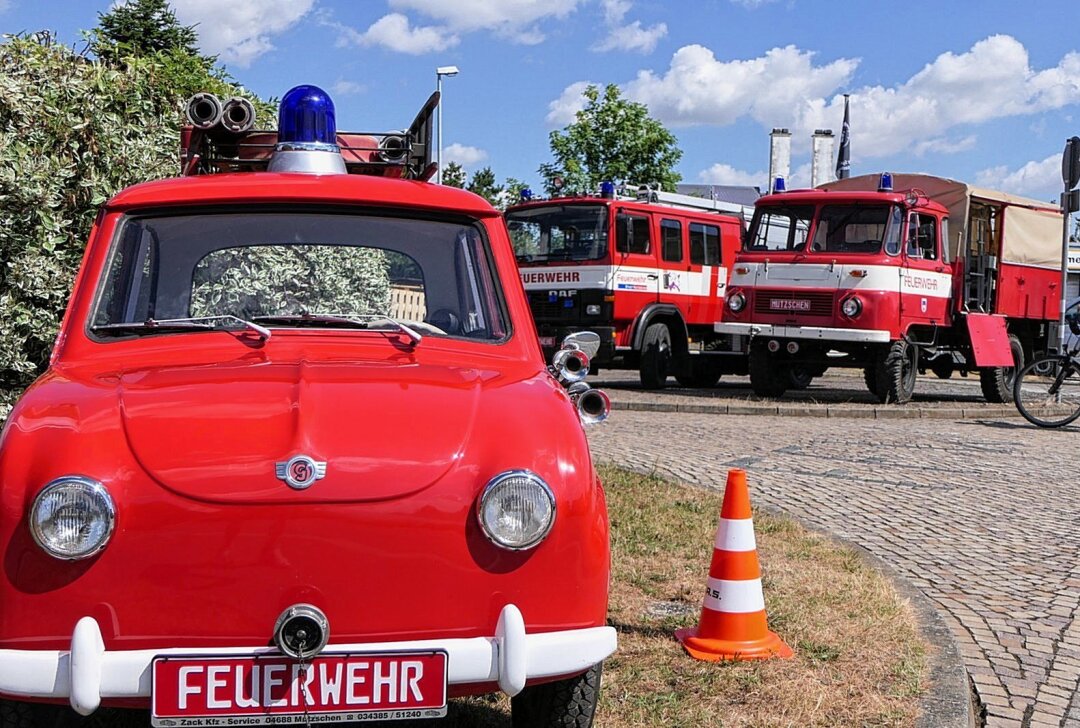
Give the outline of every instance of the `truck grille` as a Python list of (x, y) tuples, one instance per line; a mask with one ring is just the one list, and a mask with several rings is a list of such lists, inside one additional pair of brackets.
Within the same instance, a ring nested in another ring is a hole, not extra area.
[(759, 290), (755, 298), (754, 312), (759, 314), (820, 316), (828, 317), (833, 315), (833, 292), (797, 290)]
[[(531, 291), (528, 294), (530, 307), (535, 320), (540, 321), (565, 322), (577, 322), (581, 315), (578, 308), (578, 301), (572, 298), (557, 298), (553, 301), (549, 299), (549, 295), (545, 292)], [(567, 306), (568, 301), (574, 305)]]

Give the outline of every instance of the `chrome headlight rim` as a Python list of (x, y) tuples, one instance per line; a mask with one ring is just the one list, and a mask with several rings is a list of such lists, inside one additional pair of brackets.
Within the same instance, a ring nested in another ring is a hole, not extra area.
[[(861, 299), (856, 295), (851, 295), (843, 300), (840, 305), (840, 310), (842, 314), (848, 318), (853, 319), (859, 316), (864, 308)], [(848, 310), (849, 304), (854, 308), (850, 311)]]
[[(110, 542), (116, 526), (116, 513), (115, 502), (106, 487), (99, 481), (83, 475), (66, 475), (51, 480), (39, 490), (32, 503), (27, 517), (29, 530), (34, 541), (41, 550), (51, 557), (63, 561), (79, 561), (91, 558), (101, 553)], [(36, 513), (46, 497), (59, 488), (70, 484), (75, 484), (87, 487), (105, 505), (104, 518), (106, 529), (98, 544), (91, 550), (77, 554), (57, 552), (47, 543), (36, 522)]]
[(745, 295), (739, 291), (735, 291), (728, 296), (727, 303), (728, 308), (734, 313), (738, 313), (745, 309), (746, 303), (747, 303)]
[[(557, 503), (553, 492), (546, 482), (538, 474), (526, 469), (514, 469), (499, 473), (488, 482), (477, 501), (476, 514), (481, 530), (490, 542), (501, 549), (517, 552), (527, 551), (535, 548), (547, 538), (553, 528), (557, 514)], [(539, 531), (535, 537), (525, 544), (511, 544), (507, 543), (491, 532), (484, 518), (484, 506), (487, 500), (496, 489), (506, 481), (515, 478), (523, 478), (539, 486), (550, 502), (550, 515), (544, 527)]]

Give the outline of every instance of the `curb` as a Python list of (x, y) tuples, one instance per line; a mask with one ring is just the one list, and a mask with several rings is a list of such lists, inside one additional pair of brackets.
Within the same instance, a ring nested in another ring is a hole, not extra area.
[(612, 399), (611, 410), (622, 410), (652, 412), (669, 412), (722, 415), (746, 415), (878, 419), (950, 419), (954, 420), (1021, 417), (1015, 407), (978, 407), (916, 408), (897, 406), (886, 407), (847, 405), (798, 405), (708, 404), (681, 404), (658, 402), (620, 401)]

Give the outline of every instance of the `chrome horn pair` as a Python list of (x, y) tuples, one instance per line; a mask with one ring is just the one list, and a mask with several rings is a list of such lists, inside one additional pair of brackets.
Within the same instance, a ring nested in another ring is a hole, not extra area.
[(200, 92), (188, 99), (185, 110), (188, 121), (197, 129), (210, 130), (220, 125), (226, 130), (233, 133), (241, 133), (251, 130), (255, 124), (255, 110), (251, 102), (244, 98), (234, 97), (223, 103), (216, 95), (208, 92)]
[(584, 331), (572, 333), (565, 337), (561, 349), (554, 354), (551, 367), (552, 374), (565, 386), (578, 412), (579, 418), (583, 425), (597, 424), (606, 420), (610, 412), (610, 399), (603, 391), (592, 388), (583, 381), (589, 373), (590, 359), (598, 353), (600, 345), (600, 336), (593, 332)]

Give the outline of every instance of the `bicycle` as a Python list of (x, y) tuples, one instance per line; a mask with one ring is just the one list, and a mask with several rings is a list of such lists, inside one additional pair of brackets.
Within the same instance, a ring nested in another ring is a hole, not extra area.
[[(1026, 420), (1040, 427), (1048, 428), (1065, 426), (1080, 417), (1080, 338), (1073, 345), (1067, 345), (1064, 353), (1048, 353), (1036, 358), (1025, 366), (1015, 378), (1013, 391), (1015, 403), (1019, 412)], [(1073, 334), (1080, 337), (1080, 323), (1074, 315), (1065, 318)]]

